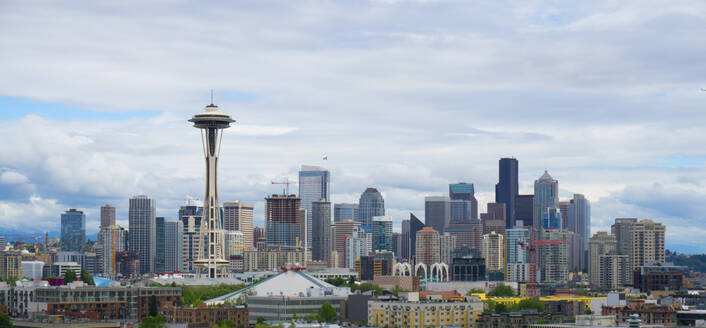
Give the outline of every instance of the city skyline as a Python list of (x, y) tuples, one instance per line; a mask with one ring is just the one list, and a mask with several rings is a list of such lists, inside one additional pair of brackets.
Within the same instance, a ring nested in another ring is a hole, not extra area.
[[(119, 15), (106, 23), (102, 33), (83, 31), (81, 39), (70, 36), (87, 23), (103, 20), (101, 7), (31, 7), (12, 3), (13, 10), (0, 11), (0, 31), (0, 47), (18, 50), (0, 55), (0, 69), (8, 78), (0, 83), (0, 135), (11, 142), (0, 145), (0, 219), (1, 233), (60, 231), (60, 214), (72, 207), (86, 214), (86, 235), (97, 234), (102, 204), (116, 206), (116, 223), (128, 228), (128, 198), (144, 194), (156, 201), (156, 216), (175, 219), (186, 195), (201, 197), (204, 177), (197, 132), (182, 120), (207, 104), (209, 88), (215, 89), (215, 102), (242, 123), (225, 133), (239, 142), (225, 143), (220, 163), (220, 202), (238, 200), (255, 204), (254, 224), (264, 226), (264, 197), (282, 190), (269, 182), (297, 175), (300, 165), (325, 166), (331, 173), (331, 203), (355, 203), (367, 186), (377, 188), (385, 198), (385, 214), (393, 219), (396, 232), (410, 211), (423, 220), (425, 196), (446, 195), (448, 184), (463, 181), (474, 184), (480, 214), (494, 198), (498, 158), (512, 156), (519, 160), (519, 194), (532, 194), (532, 182), (547, 169), (559, 183), (559, 199), (564, 202), (581, 193), (591, 202), (591, 233), (609, 230), (614, 218), (634, 217), (662, 222), (667, 228), (667, 248), (687, 252), (706, 252), (697, 241), (706, 231), (703, 200), (706, 195), (706, 154), (696, 145), (705, 144), (702, 81), (703, 63), (692, 60), (705, 52), (693, 27), (668, 22), (694, 19), (697, 11), (666, 5), (658, 11), (650, 5), (626, 2), (618, 10), (600, 3), (574, 8), (513, 7), (496, 11), (508, 26), (482, 19), (455, 29), (451, 26), (482, 8), (454, 13), (459, 8), (447, 3), (372, 2), (357, 8), (342, 4), (247, 8), (221, 8), (207, 4), (194, 17), (195, 24), (169, 33), (178, 21), (174, 9), (161, 12), (165, 20), (157, 27), (149, 24), (157, 8), (148, 8), (137, 18), (134, 32), (116, 29), (126, 21)], [(310, 20), (284, 20), (291, 34), (274, 27), (253, 36), (233, 32), (233, 40), (220, 40), (221, 31), (259, 30), (246, 21), (208, 20), (221, 10), (243, 11), (268, 21), (284, 9), (299, 13)], [(199, 51), (198, 58), (151, 39), (183, 40), (195, 48), (221, 47), (228, 54), (244, 53), (237, 58)], [(661, 56), (645, 39), (664, 38), (683, 53)], [(106, 57), (105, 49), (119, 51), (124, 47), (144, 50), (132, 62)], [(428, 17), (428, 25), (415, 29), (416, 15), (425, 15), (425, 6), (436, 6), (447, 18)], [(49, 28), (75, 47), (71, 52), (42, 34)], [(360, 21), (334, 19), (339, 9), (360, 15)], [(33, 24), (43, 15), (62, 18), (56, 23)], [(563, 53), (552, 51), (561, 40), (569, 45)], [(626, 30), (639, 31), (626, 42), (620, 38)], [(595, 56), (584, 58), (587, 49), (603, 49)], [(162, 53), (173, 53), (175, 57), (158, 64)], [(75, 23), (68, 23), (63, 12), (72, 12)], [(97, 75), (86, 62), (98, 63)], [(277, 62), (285, 69), (267, 69)], [(319, 77), (307, 71), (328, 71)], [(365, 10), (378, 10), (380, 16), (371, 15)], [(63, 69), (76, 64), (77, 72)], [(667, 38), (676, 32), (684, 38)], [(203, 34), (214, 39), (199, 41)], [(129, 43), (110, 43), (117, 38)]]

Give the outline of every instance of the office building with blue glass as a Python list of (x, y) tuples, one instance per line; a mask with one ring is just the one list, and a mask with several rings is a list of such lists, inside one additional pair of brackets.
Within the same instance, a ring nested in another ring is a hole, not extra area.
[(85, 222), (86, 220), (84, 212), (74, 209), (70, 209), (61, 215), (61, 251), (82, 252), (85, 244), (86, 236)]

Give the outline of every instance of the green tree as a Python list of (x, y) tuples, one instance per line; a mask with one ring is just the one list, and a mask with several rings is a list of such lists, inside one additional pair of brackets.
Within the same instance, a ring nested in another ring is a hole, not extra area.
[(520, 303), (515, 304), (512, 306), (512, 310), (519, 311), (519, 310), (528, 309), (534, 309), (538, 312), (545, 312), (545, 304), (542, 302), (536, 299), (524, 299), (519, 302)]
[(83, 282), (89, 285), (95, 285), (93, 278), (87, 270), (83, 269), (82, 269), (80, 273), (80, 277)]
[(496, 308), (497, 304), (495, 301), (491, 300), (487, 300), (486, 303), (486, 308), (484, 312), (491, 312), (491, 313), (496, 311)]
[(155, 317), (158, 316), (158, 308), (157, 299), (155, 295), (151, 295), (149, 301), (149, 316)]
[(321, 308), (319, 312), (319, 320), (329, 323), (331, 323), (335, 321), (337, 317), (337, 312), (329, 302), (324, 302), (321, 307)]
[(7, 328), (14, 327), (13, 323), (12, 323), (10, 318), (9, 315), (0, 312), (0, 328)]
[(256, 322), (258, 324), (264, 324), (266, 323), (266, 319), (265, 318), (260, 316), (261, 317), (257, 317)]
[(592, 315), (593, 313), (593, 311), (589, 308), (587, 308), (584, 313), (584, 314), (588, 315)]
[(349, 281), (348, 279), (348, 284), (351, 285), (355, 284), (356, 280), (355, 276), (350, 276)]
[(512, 288), (512, 287), (502, 284), (498, 284), (496, 287), (487, 293), (487, 296), (502, 297), (509, 297), (516, 296), (515, 292)]
[(139, 325), (140, 328), (159, 328), (166, 327), (166, 320), (164, 317), (160, 316), (150, 316), (143, 318), (140, 324)]
[(498, 313), (503, 313), (508, 312), (508, 308), (505, 304), (501, 303), (498, 303), (495, 308), (495, 312)]
[(71, 269), (67, 269), (64, 274), (63, 279), (64, 279), (64, 283), (67, 284), (73, 282), (77, 279), (76, 273), (72, 270)]

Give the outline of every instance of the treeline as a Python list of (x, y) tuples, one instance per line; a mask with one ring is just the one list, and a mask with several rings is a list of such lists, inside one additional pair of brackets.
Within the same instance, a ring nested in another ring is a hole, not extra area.
[(688, 267), (691, 271), (706, 273), (706, 254), (690, 255), (680, 254), (668, 250), (664, 253), (666, 253), (666, 262), (671, 262), (676, 265)]

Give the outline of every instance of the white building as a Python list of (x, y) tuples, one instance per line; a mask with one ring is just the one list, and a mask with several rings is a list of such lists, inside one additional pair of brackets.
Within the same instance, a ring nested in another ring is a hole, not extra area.
[(22, 261), (21, 263), (23, 276), (30, 278), (34, 280), (42, 279), (43, 273), (44, 262), (40, 261)]

